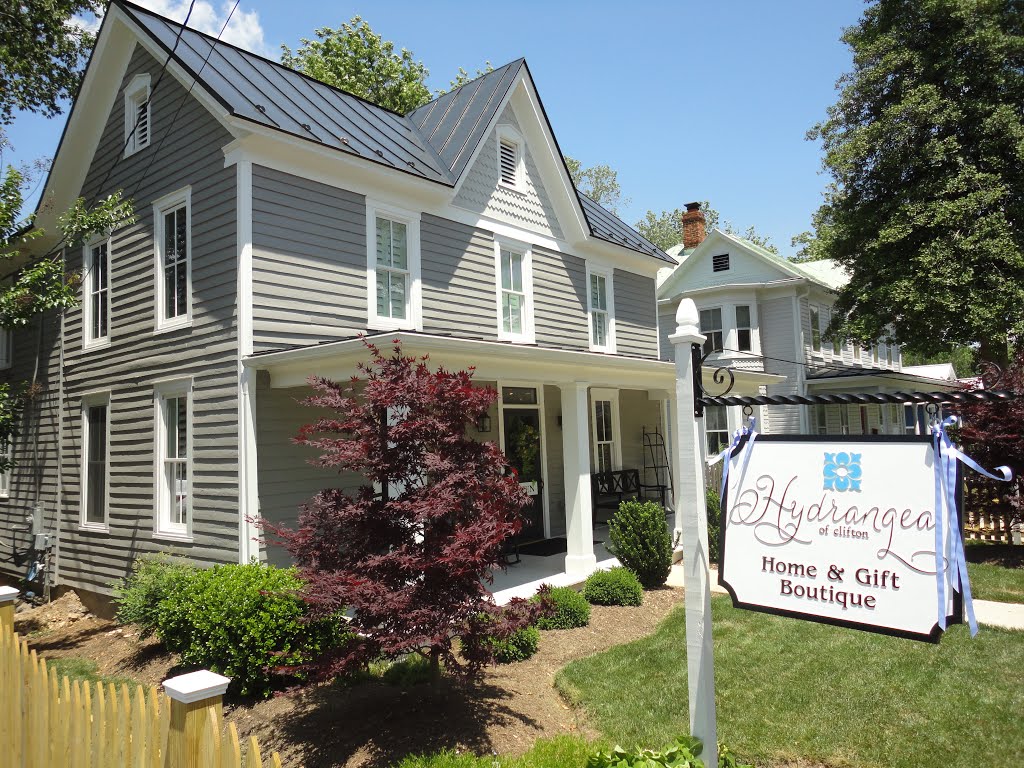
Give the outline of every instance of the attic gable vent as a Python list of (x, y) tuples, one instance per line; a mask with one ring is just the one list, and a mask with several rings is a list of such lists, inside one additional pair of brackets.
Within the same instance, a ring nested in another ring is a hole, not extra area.
[(500, 177), (502, 183), (514, 187), (518, 186), (519, 147), (516, 143), (510, 140), (502, 138), (500, 141)]
[(124, 153), (126, 157), (150, 145), (151, 135), (150, 76), (144, 73), (135, 76), (125, 89), (125, 134)]
[(728, 271), (730, 267), (730, 259), (729, 254), (725, 254), (715, 255), (712, 260), (713, 273), (714, 272)]

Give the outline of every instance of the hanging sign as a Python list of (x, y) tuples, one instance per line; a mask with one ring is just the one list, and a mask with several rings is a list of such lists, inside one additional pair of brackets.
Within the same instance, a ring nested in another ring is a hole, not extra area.
[(878, 436), (849, 437), (757, 436), (757, 440), (743, 439), (731, 451), (729, 471), (722, 500), (720, 580), (738, 607), (922, 640), (937, 642), (946, 624), (962, 621), (959, 467), (955, 462), (937, 472), (937, 450), (933, 438)]

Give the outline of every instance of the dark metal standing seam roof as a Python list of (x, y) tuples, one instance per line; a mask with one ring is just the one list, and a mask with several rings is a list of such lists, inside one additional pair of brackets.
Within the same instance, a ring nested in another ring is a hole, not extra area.
[[(488, 129), (508, 91), (526, 64), (522, 57), (441, 96), (404, 117), (262, 57), (176, 23), (123, 0), (115, 2), (169, 53), (174, 49), (174, 57), (231, 115), (435, 182), (453, 186), (464, 173), (477, 146), (486, 139)], [(595, 237), (674, 264), (670, 256), (581, 192), (579, 198), (588, 226)]]

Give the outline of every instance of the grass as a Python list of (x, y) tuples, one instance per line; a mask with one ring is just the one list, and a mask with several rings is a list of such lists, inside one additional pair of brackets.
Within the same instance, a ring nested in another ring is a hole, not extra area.
[(71, 681), (78, 680), (82, 682), (121, 685), (127, 685), (130, 693), (134, 694), (136, 687), (140, 684), (135, 679), (124, 677), (109, 677), (98, 674), (98, 663), (88, 659), (72, 657), (64, 657), (53, 659), (47, 659), (47, 668), (54, 669), (60, 675), (68, 677)]
[(997, 565), (981, 563), (968, 563), (968, 571), (973, 598), (1003, 602), (1024, 603), (1024, 568), (1008, 568)]
[[(953, 765), (1024, 765), (1024, 727), (1018, 715), (1024, 708), (1024, 633), (985, 628), (972, 642), (965, 627), (951, 627), (938, 646), (734, 609), (727, 597), (713, 599), (718, 737), (742, 758), (757, 763), (803, 758), (835, 766), (910, 768)], [(684, 610), (678, 608), (651, 636), (569, 665), (556, 676), (556, 684), (568, 699), (582, 707), (608, 740), (628, 746), (636, 744), (658, 748), (688, 730)]]
[(530, 751), (521, 756), (511, 757), (493, 755), (480, 757), (464, 752), (445, 751), (429, 756), (407, 757), (394, 768), (581, 768), (586, 765), (587, 759), (598, 747), (579, 737), (567, 736), (559, 736), (551, 739), (539, 739)]

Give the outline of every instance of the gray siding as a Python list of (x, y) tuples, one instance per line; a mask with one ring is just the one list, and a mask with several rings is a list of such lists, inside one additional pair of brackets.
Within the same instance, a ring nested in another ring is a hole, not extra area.
[(586, 287), (586, 268), (584, 260), (571, 255), (558, 253), (535, 246), (532, 251), (536, 342), (542, 346), (587, 350), (589, 346)]
[(421, 267), (424, 332), (441, 333), (465, 337), (493, 340), (497, 339), (497, 317), (494, 244), (491, 233), (424, 213), (421, 219)]
[[(784, 375), (788, 378), (782, 383), (766, 386), (767, 394), (799, 394), (800, 367), (794, 357), (795, 344), (793, 337), (795, 326), (793, 315), (793, 299), (787, 296), (760, 302), (758, 310), (761, 340), (766, 372)], [(800, 406), (766, 406), (767, 421), (766, 432), (773, 434), (800, 433)]]
[(254, 348), (256, 352), (354, 336), (367, 325), (367, 290), (366, 209), (364, 196), (260, 166), (253, 166), (253, 300)]
[[(125, 103), (119, 91), (82, 190), (87, 200), (120, 188), (135, 199), (138, 222), (113, 233), (111, 248), (111, 346), (82, 351), (82, 310), (69, 310), (65, 322), (65, 394), (60, 563), (62, 583), (105, 593), (111, 580), (126, 573), (132, 560), (141, 553), (172, 548), (204, 564), (238, 560), (237, 464), (236, 207), (236, 169), (224, 167), (222, 147), (232, 139), (225, 129), (171, 77), (165, 77), (152, 99), (153, 143), (133, 156), (121, 159)], [(193, 544), (154, 539), (154, 383), (162, 379), (193, 378), (192, 493)], [(191, 184), (192, 326), (155, 334), (155, 285), (152, 201)], [(79, 530), (81, 399), (83, 394), (103, 390), (111, 392), (109, 533)], [(137, 46), (121, 87), (139, 72), (149, 72), (155, 82), (160, 66)], [(83, 261), (81, 249), (68, 252), (69, 268), (78, 269)]]
[(674, 348), (668, 337), (675, 332), (676, 327), (675, 316), (679, 301), (678, 296), (672, 303), (658, 304), (657, 308), (659, 341), (659, 356), (661, 360), (674, 361), (675, 357)]
[(654, 277), (646, 277), (616, 269), (613, 277), (616, 324), (616, 349), (618, 353), (656, 359), (658, 355), (658, 329), (656, 283)]

